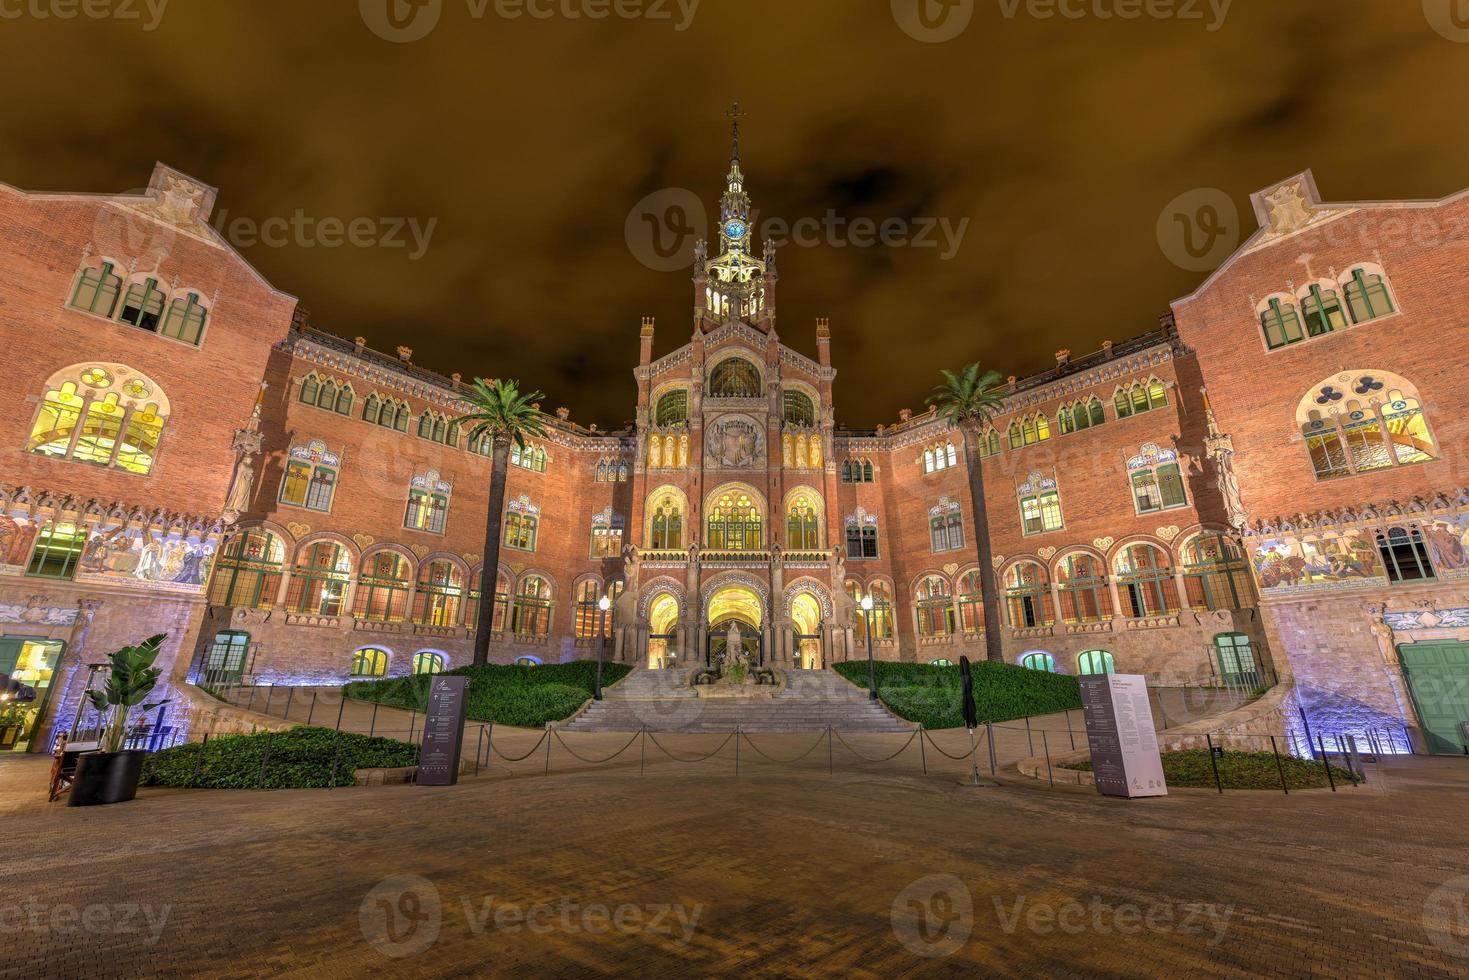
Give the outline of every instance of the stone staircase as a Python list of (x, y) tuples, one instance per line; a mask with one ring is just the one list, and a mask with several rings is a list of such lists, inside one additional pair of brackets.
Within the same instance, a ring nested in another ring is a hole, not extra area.
[(622, 681), (604, 691), (604, 701), (596, 702), (561, 730), (569, 732), (635, 732), (646, 726), (649, 730), (700, 733), (729, 733), (737, 727), (748, 732), (822, 732), (829, 726), (840, 732), (910, 732), (915, 726), (892, 715), (880, 703), (869, 700), (866, 693), (829, 670), (786, 671), (786, 687), (774, 696), (700, 698), (691, 686), (689, 670), (652, 670), (637, 668)]

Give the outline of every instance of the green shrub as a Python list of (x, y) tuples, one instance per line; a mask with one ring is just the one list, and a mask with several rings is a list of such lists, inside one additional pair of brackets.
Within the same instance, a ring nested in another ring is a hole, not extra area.
[[(467, 717), (472, 720), (529, 728), (542, 727), (546, 722), (563, 720), (573, 714), (593, 694), (597, 664), (593, 661), (578, 661), (570, 663), (537, 666), (505, 665), (469, 666), (446, 672), (446, 676), (467, 676), (470, 680), (467, 698)], [(344, 696), (407, 710), (424, 711), (431, 679), (427, 674), (388, 680), (351, 682), (344, 687)], [(631, 666), (619, 663), (604, 663), (602, 684), (609, 686), (630, 672)]]
[(146, 785), (211, 788), (294, 788), (354, 785), (354, 771), (363, 768), (395, 768), (417, 764), (418, 747), (399, 741), (318, 727), (302, 726), (285, 731), (211, 737), (207, 743), (190, 743), (150, 754), (144, 761), (141, 781)]
[[(1077, 678), (987, 661), (971, 663), (972, 684), (979, 723), (999, 722), (1081, 708)], [(897, 716), (936, 729), (963, 727), (962, 692), (959, 667), (879, 661), (874, 665), (879, 697)], [(834, 664), (835, 671), (863, 689), (867, 688), (868, 664), (860, 659)]]
[[(1272, 752), (1226, 752), (1218, 761), (1220, 781), (1226, 789), (1281, 790), (1281, 769), (1290, 789), (1327, 788), (1329, 783), (1321, 762), (1282, 755), (1279, 769)], [(1178, 787), (1217, 788), (1208, 749), (1165, 751), (1161, 756), (1167, 785)], [(1348, 769), (1332, 765), (1332, 776), (1337, 783), (1350, 784), (1359, 781)], [(1065, 768), (1089, 771), (1093, 768), (1089, 760), (1065, 764)]]

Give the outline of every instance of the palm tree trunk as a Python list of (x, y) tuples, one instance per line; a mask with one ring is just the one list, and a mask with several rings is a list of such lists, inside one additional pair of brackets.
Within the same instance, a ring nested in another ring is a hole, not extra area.
[(986, 660), (1003, 664), (1004, 658), (1001, 640), (1002, 626), (997, 574), (994, 566), (981, 459), (979, 449), (981, 435), (978, 426), (964, 425), (962, 429), (965, 439), (966, 459), (975, 529), (975, 539), (981, 582), (985, 632)]
[(497, 593), (499, 561), (511, 438), (508, 434), (497, 433), (492, 436), (492, 465), (480, 589), (480, 603), (477, 616), (473, 661), (476, 666), (483, 666), (488, 663), (493, 617)]

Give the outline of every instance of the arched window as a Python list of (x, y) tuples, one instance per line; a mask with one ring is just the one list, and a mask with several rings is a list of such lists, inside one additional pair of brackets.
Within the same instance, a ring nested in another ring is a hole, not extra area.
[(891, 640), (895, 634), (895, 625), (893, 609), (893, 593), (891, 587), (884, 581), (870, 581), (869, 592), (873, 599), (873, 608), (870, 614), (873, 640)]
[(1112, 653), (1102, 650), (1090, 650), (1080, 653), (1077, 661), (1078, 673), (1082, 675), (1115, 674), (1115, 661)]
[(959, 503), (944, 497), (930, 511), (931, 550), (936, 553), (961, 549), (965, 544), (964, 528), (961, 507)]
[(1062, 406), (1058, 412), (1058, 427), (1061, 434), (1068, 434), (1074, 431), (1070, 406)]
[(546, 472), (548, 456), (544, 448), (532, 443), (527, 443), (523, 446), (512, 443), (510, 454), (510, 464), (525, 469), (540, 473)]
[(711, 550), (740, 551), (757, 551), (763, 548), (763, 522), (759, 507), (747, 493), (734, 491), (721, 494), (710, 509), (707, 525), (706, 547)]
[(1438, 450), (1416, 390), (1404, 380), (1388, 373), (1345, 372), (1314, 388), (1299, 404), (1297, 416), (1316, 480), (1327, 480), (1438, 459)]
[(122, 279), (114, 273), (114, 263), (105, 261), (95, 268), (86, 268), (81, 271), (70, 302), (71, 307), (90, 313), (109, 318), (113, 316), (121, 290)]
[(876, 516), (867, 514), (864, 508), (859, 508), (854, 514), (848, 516), (845, 522), (845, 542), (848, 559), (861, 560), (875, 559), (879, 557), (878, 542), (878, 522)]
[(539, 507), (529, 501), (525, 495), (507, 505), (503, 545), (515, 550), (534, 552), (537, 546), (539, 523)]
[(522, 580), (516, 594), (512, 618), (512, 632), (518, 637), (543, 637), (549, 635), (551, 614), (552, 596), (550, 586), (544, 579), (537, 576), (530, 576)]
[(157, 332), (162, 316), (166, 295), (155, 278), (149, 277), (141, 281), (130, 283), (127, 288), (118, 317), (119, 321), (152, 332)]
[(782, 392), (783, 410), (783, 421), (788, 424), (809, 427), (814, 427), (816, 423), (816, 415), (814, 403), (808, 395), (798, 390), (787, 389)]
[(919, 636), (943, 636), (955, 633), (955, 614), (947, 580), (940, 576), (930, 575), (921, 580), (915, 592), (915, 609)]
[(434, 419), (433, 414), (426, 409), (419, 418), (417, 433), (420, 438), (429, 439), (433, 439), (434, 423)]
[(329, 451), (321, 440), (314, 440), (304, 446), (295, 446), (290, 450), (283, 475), (278, 501), (284, 505), (304, 508), (321, 512), (330, 512), (341, 462), (339, 454)]
[(1345, 314), (1337, 291), (1329, 286), (1324, 287), (1318, 283), (1312, 283), (1300, 298), (1307, 336), (1317, 336), (1344, 328), (1347, 324)]
[(190, 291), (183, 297), (172, 300), (159, 332), (163, 336), (170, 337), (194, 346), (200, 346), (208, 314), (208, 308), (203, 305), (198, 294)]
[(1128, 546), (1116, 559), (1117, 580), (1125, 614), (1135, 618), (1173, 614), (1179, 611), (1176, 581), (1167, 556), (1161, 549), (1145, 543)]
[(1114, 405), (1119, 419), (1147, 412), (1167, 405), (1167, 393), (1165, 384), (1155, 377), (1146, 382), (1137, 382), (1127, 386), (1119, 387), (1114, 397)]
[(821, 548), (820, 521), (820, 509), (815, 498), (811, 494), (801, 493), (791, 499), (787, 519), (786, 549), (811, 551)]
[(671, 390), (664, 393), (658, 399), (655, 412), (655, 424), (659, 427), (683, 424), (687, 422), (689, 417), (689, 393), (687, 389), (680, 388)]
[(669, 491), (655, 497), (656, 502), (651, 514), (649, 546), (654, 550), (678, 550), (683, 548), (682, 538), (683, 526), (683, 500), (677, 495)]
[(1019, 660), (1019, 665), (1027, 669), (1050, 673), (1056, 673), (1057, 669), (1054, 657), (1045, 651), (1030, 651), (1023, 654)]
[(1407, 527), (1394, 527), (1384, 532), (1379, 532), (1376, 537), (1378, 548), (1390, 583), (1431, 580), (1436, 577), (1420, 530), (1417, 526)]
[(1076, 403), (1072, 408), (1073, 428), (1077, 431), (1101, 425), (1105, 422), (1105, 414), (1102, 402), (1095, 395), (1087, 399)]
[(70, 523), (52, 522), (45, 523), (40, 529), (25, 573), (32, 577), (58, 579), (70, 579), (85, 548), (88, 537), (86, 529)]
[(988, 428), (979, 438), (977, 443), (979, 455), (981, 459), (999, 455), (1001, 451), (1001, 441), (999, 433), (993, 428)]
[(331, 541), (319, 541), (298, 552), (288, 589), (286, 607), (291, 613), (324, 616), (336, 616), (342, 613), (342, 603), (351, 574), (351, 560), (345, 548)]
[(411, 411), (408, 405), (400, 402), (397, 406), (395, 419), (393, 426), (398, 432), (407, 432), (409, 428), (409, 424), (411, 415)]
[(277, 537), (262, 528), (251, 528), (235, 534), (218, 555), (214, 566), (208, 594), (209, 604), (216, 605), (268, 610), (274, 606), (282, 575), (284, 560), (284, 546)]
[(929, 447), (925, 452), (923, 459), (924, 472), (927, 473), (945, 469), (957, 465), (957, 449), (952, 440)]
[(426, 563), (420, 569), (414, 604), (414, 622), (425, 626), (448, 627), (459, 623), (464, 592), (464, 579), (459, 567), (449, 560), (441, 559)]
[[(496, 589), (491, 614), (491, 634), (497, 638), (502, 637), (509, 614), (510, 602), (510, 581), (502, 572), (497, 578)], [(472, 577), (465, 622), (472, 629), (477, 626), (481, 596), (482, 570), (477, 570)]]
[(1050, 585), (1046, 571), (1041, 565), (1032, 561), (1021, 561), (1011, 566), (1005, 574), (1006, 603), (1010, 626), (1019, 629), (1049, 626), (1054, 622)]
[(1025, 445), (1023, 429), (1019, 421), (1012, 421), (1008, 429), (1008, 442), (1010, 450), (1015, 450), (1021, 448)]
[(128, 367), (117, 364), (84, 364), (66, 368), (50, 378), (26, 447), (29, 452), (109, 467), (145, 475), (151, 472), (169, 412), (169, 400), (153, 381)]
[(377, 648), (363, 648), (354, 653), (350, 676), (357, 677), (386, 677), (389, 657), (387, 651)]
[(1136, 511), (1141, 514), (1187, 506), (1188, 502), (1177, 454), (1173, 449), (1161, 449), (1156, 443), (1141, 446), (1139, 454), (1129, 459), (1127, 465)]
[(1026, 536), (1062, 530), (1064, 524), (1059, 494), (1054, 477), (1037, 472), (1031, 474), (1025, 483), (1018, 487), (1017, 491), (1022, 521), (1022, 531)]
[(730, 357), (718, 363), (711, 372), (709, 384), (709, 395), (714, 398), (757, 398), (763, 395), (760, 370), (751, 362), (741, 357)]
[(303, 403), (314, 405), (318, 403), (320, 388), (320, 382), (316, 375), (313, 373), (308, 375), (302, 380), (298, 399)]
[(402, 555), (392, 550), (382, 550), (363, 558), (355, 595), (353, 614), (356, 619), (380, 622), (403, 622), (407, 617), (407, 603), (411, 582), (409, 561)]
[(484, 457), (493, 457), (493, 437), (487, 430), (477, 433), (471, 433), (467, 446), (469, 452)]
[(363, 416), (363, 420), (375, 424), (381, 424), (382, 404), (381, 400), (375, 392), (371, 392), (364, 402)]
[(1269, 298), (1259, 311), (1261, 327), (1268, 348), (1274, 350), (1304, 340), (1305, 336), (1297, 306), (1287, 298), (1277, 296)]
[(1390, 289), (1382, 275), (1371, 272), (1359, 266), (1350, 272), (1345, 282), (1345, 292), (1354, 323), (1363, 323), (1396, 312)]
[(1215, 636), (1214, 641), (1220, 669), (1220, 676), (1226, 687), (1237, 690), (1253, 691), (1263, 686), (1249, 637), (1240, 633), (1222, 633)]
[(984, 631), (984, 615), (983, 594), (981, 573), (977, 568), (965, 573), (960, 580), (958, 600), (960, 631), (966, 634), (976, 635)]
[(415, 654), (413, 662), (413, 675), (433, 675), (443, 673), (446, 667), (446, 660), (443, 654), (433, 651), (424, 650)]
[(404, 521), (405, 528), (439, 534), (445, 533), (448, 509), (452, 493), (452, 485), (442, 479), (436, 470), (430, 470), (424, 474), (414, 476), (410, 483)]
[(350, 416), (354, 401), (354, 394), (350, 385), (343, 385), (337, 392), (333, 405), (327, 406), (323, 404), (322, 407), (330, 407), (338, 414)]
[[(606, 639), (613, 635), (613, 616), (611, 607), (604, 613), (600, 607), (600, 600), (603, 594), (602, 586), (595, 579), (586, 579), (577, 586), (574, 629), (576, 638), (586, 640), (598, 637), (600, 623), (600, 636)], [(623, 585), (622, 581), (613, 581), (609, 587), (608, 596), (614, 604), (622, 591)]]
[(1103, 562), (1085, 553), (1074, 553), (1063, 558), (1057, 565), (1057, 586), (1060, 604), (1060, 618), (1067, 623), (1096, 623), (1111, 619), (1113, 614), (1111, 596)]
[(1188, 607), (1197, 611), (1249, 608), (1255, 605), (1243, 552), (1237, 543), (1217, 533), (1198, 535), (1186, 543), (1182, 550), (1184, 562), (1182, 568)]

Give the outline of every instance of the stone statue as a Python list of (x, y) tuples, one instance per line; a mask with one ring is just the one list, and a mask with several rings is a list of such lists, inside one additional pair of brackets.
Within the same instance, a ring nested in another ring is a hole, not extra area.
[(1220, 431), (1217, 420), (1209, 403), (1206, 389), (1201, 389), (1205, 404), (1207, 432), (1204, 442), (1205, 454), (1214, 466), (1217, 485), (1225, 508), (1227, 519), (1231, 527), (1238, 531), (1243, 531), (1249, 514), (1243, 503), (1239, 482), (1232, 465), (1234, 450), (1231, 436)]
[(254, 473), (252, 464), (262, 450), (263, 436), (260, 430), (261, 410), (266, 384), (262, 382), (260, 394), (245, 427), (235, 432), (232, 448), (236, 454), (235, 469), (222, 513), (222, 520), (227, 525), (233, 525), (250, 506), (253, 498)]

